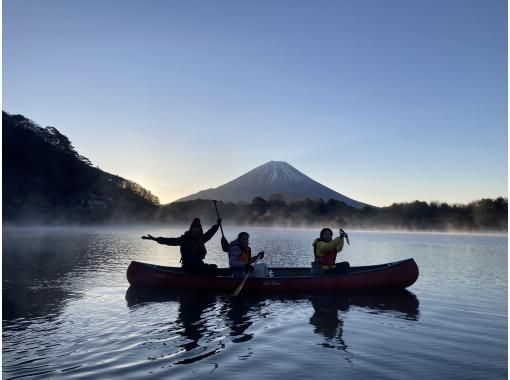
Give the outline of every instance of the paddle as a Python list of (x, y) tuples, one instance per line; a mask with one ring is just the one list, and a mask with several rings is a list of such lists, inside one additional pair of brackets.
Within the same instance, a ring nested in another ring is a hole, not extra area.
[[(248, 272), (241, 283), (231, 295), (235, 297), (238, 296), (244, 285), (249, 276), (250, 276), (251, 272)], [(251, 264), (254, 265), (255, 265), (260, 258), (260, 256), (257, 256), (256, 260)]]
[[(229, 250), (229, 244), (227, 239), (225, 238), (222, 226), (220, 223), (221, 235), (222, 233), (221, 243), (222, 249), (224, 252), (228, 252)], [(213, 204), (214, 203), (217, 215), (217, 218), (220, 219), (220, 217), (217, 206), (217, 201), (215, 200), (213, 200)]]
[(348, 244), (349, 246), (350, 244), (350, 243), (348, 235), (344, 230), (340, 228), (340, 234), (343, 234)]

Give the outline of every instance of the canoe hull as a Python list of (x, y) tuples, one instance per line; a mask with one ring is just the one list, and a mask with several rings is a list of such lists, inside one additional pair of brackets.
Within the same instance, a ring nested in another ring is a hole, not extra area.
[[(352, 267), (350, 273), (335, 275), (310, 276), (308, 268), (294, 268), (301, 275), (290, 277), (285, 275), (286, 269), (282, 268), (274, 272), (280, 272), (281, 276), (266, 278), (249, 278), (243, 288), (242, 293), (271, 294), (279, 293), (300, 294), (317, 294), (341, 292), (373, 290), (390, 290), (403, 289), (410, 286), (417, 280), (419, 273), (418, 267), (413, 259), (408, 259), (402, 261), (380, 265), (365, 267)], [(204, 276), (185, 273), (179, 268), (166, 267), (132, 261), (127, 270), (127, 279), (132, 286), (174, 289), (182, 290), (186, 289), (204, 292), (233, 292), (242, 280), (226, 276)]]

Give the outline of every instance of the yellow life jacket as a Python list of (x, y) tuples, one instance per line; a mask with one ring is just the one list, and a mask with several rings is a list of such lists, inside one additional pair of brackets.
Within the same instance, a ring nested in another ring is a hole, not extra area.
[[(322, 242), (320, 239), (316, 239), (313, 244), (315, 262), (319, 263), (323, 269), (327, 269), (334, 268), (338, 251), (336, 247), (327, 250), (323, 249), (318, 249), (317, 245)], [(341, 246), (340, 249), (341, 251)]]

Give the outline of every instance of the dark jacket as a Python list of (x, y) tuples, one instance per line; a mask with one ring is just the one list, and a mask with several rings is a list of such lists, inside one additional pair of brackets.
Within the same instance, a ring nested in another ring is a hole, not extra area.
[[(179, 237), (175, 238), (171, 238), (159, 237), (155, 239), (158, 243), (171, 246), (180, 246), (181, 257), (181, 261), (183, 266), (188, 265), (196, 265), (202, 264), (206, 254), (207, 253), (205, 247), (199, 252), (193, 252), (192, 245), (192, 240), (190, 235), (190, 231), (186, 231), (184, 234)], [(218, 224), (211, 227), (207, 232), (202, 235), (202, 239), (204, 244), (212, 238), (219, 228)]]

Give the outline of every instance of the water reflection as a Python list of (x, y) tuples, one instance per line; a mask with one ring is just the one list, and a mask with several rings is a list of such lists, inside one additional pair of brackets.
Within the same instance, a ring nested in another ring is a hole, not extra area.
[[(372, 313), (377, 314), (381, 313), (390, 314), (396, 317), (415, 321), (419, 319), (419, 301), (415, 294), (406, 290), (396, 291), (398, 292), (376, 293), (356, 293), (345, 297), (348, 305), (351, 305), (363, 308)], [(344, 300), (336, 302), (346, 302)]]
[(2, 265), (3, 285), (2, 292), (3, 320), (10, 321), (19, 318), (50, 318), (60, 314), (69, 300), (77, 298), (78, 294), (72, 291), (65, 285), (69, 275), (75, 270), (79, 263), (83, 263), (89, 254), (89, 247), (95, 240), (90, 236), (81, 236), (73, 240), (61, 234), (50, 235), (40, 234), (30, 234), (30, 239), (15, 239), (12, 233), (3, 235), (3, 260)]
[(342, 338), (343, 332), (343, 321), (339, 316), (340, 311), (346, 312), (349, 308), (349, 304), (337, 304), (337, 302), (332, 302), (331, 297), (314, 297), (310, 299), (314, 312), (309, 322), (314, 328), (314, 333), (321, 335), (325, 338), (325, 342), (323, 346), (331, 347), (331, 345), (327, 342), (334, 341), (336, 345), (335, 346), (343, 351), (347, 351), (347, 346)]
[(70, 301), (82, 297), (83, 289), (80, 285), (91, 286), (86, 277), (97, 279), (97, 274), (108, 269), (109, 261), (115, 261), (120, 245), (120, 238), (112, 234), (101, 234), (78, 230), (55, 229), (50, 231), (32, 229), (26, 230), (3, 231), (2, 242), (3, 247), (2, 266), (2, 316), (4, 321), (11, 321), (21, 318), (46, 318), (50, 319), (61, 314), (65, 307)]
[[(188, 340), (177, 347), (186, 352), (194, 350), (200, 347), (199, 342), (205, 335), (210, 335), (207, 324), (208, 320), (203, 317), (205, 311), (210, 309), (215, 305), (216, 299), (213, 295), (207, 294), (185, 293), (178, 297), (179, 306), (178, 313), (178, 323), (183, 327), (181, 335)], [(224, 347), (221, 342), (219, 346), (211, 350), (205, 348), (195, 355), (176, 362), (175, 364), (191, 364), (213, 355), (220, 351)]]
[[(221, 333), (217, 333), (217, 328), (211, 325), (211, 321), (204, 315), (210, 310), (219, 302), (221, 306), (219, 313), (225, 317), (225, 321), (230, 330), (231, 343), (237, 343), (246, 342), (253, 338), (253, 334), (246, 334), (245, 332), (254, 322), (252, 315), (261, 309), (261, 300), (256, 300), (252, 298), (218, 298), (212, 295), (183, 292), (173, 296), (167, 294), (164, 298), (166, 300), (175, 298), (179, 303), (177, 322), (183, 327), (181, 335), (189, 341), (177, 347), (188, 352), (200, 348), (200, 341), (204, 340), (201, 353), (176, 362), (175, 364), (190, 364), (211, 356), (220, 352), (225, 348), (224, 339)], [(213, 325), (217, 322), (214, 317), (212, 323)], [(216, 347), (205, 347), (210, 344)]]
[[(189, 364), (218, 353), (224, 349), (226, 334), (222, 331), (228, 328), (228, 335), (231, 343), (240, 343), (247, 342), (254, 338), (254, 332), (247, 332), (254, 322), (264, 318), (270, 318), (294, 304), (310, 301), (313, 312), (308, 322), (313, 326), (313, 332), (323, 338), (322, 347), (342, 350), (348, 354), (348, 345), (343, 338), (344, 324), (343, 316), (353, 309), (359, 309), (372, 314), (385, 314), (396, 318), (416, 321), (419, 317), (419, 302), (416, 296), (408, 291), (372, 294), (357, 293), (345, 295), (328, 296), (284, 297), (280, 296), (268, 297), (234, 297), (180, 291), (164, 292), (130, 287), (125, 294), (128, 308), (138, 309), (155, 302), (176, 302), (178, 306), (176, 325), (183, 327), (176, 332), (185, 339), (185, 343), (179, 344), (178, 348), (187, 352), (201, 348), (203, 350), (192, 356), (173, 364)], [(276, 308), (268, 307), (278, 303), (282, 305)]]
[(261, 309), (264, 302), (264, 298), (244, 297), (231, 297), (226, 299), (225, 300), (222, 309), (222, 315), (226, 315), (226, 319), (231, 331), (229, 336), (233, 337), (232, 342), (236, 343), (247, 342), (253, 338), (253, 334), (246, 334), (246, 330), (252, 325), (257, 315), (262, 316), (265, 314), (260, 315)]
[(198, 347), (198, 342), (202, 337), (207, 328), (206, 323), (206, 319), (202, 317), (203, 312), (214, 305), (216, 300), (214, 296), (205, 294), (195, 294), (189, 293), (180, 297), (179, 298), (178, 320), (182, 324), (184, 336), (189, 339), (189, 342), (178, 346), (188, 351)]
[(146, 303), (161, 302), (178, 302), (177, 322), (182, 328), (182, 335), (191, 341), (181, 346), (187, 351), (198, 348), (198, 343), (207, 333), (208, 318), (204, 317), (204, 311), (213, 309), (215, 305), (219, 305), (219, 313), (230, 331), (229, 335), (234, 343), (246, 342), (252, 338), (254, 334), (245, 334), (246, 331), (260, 314), (262, 306), (265, 302), (265, 298), (248, 297), (250, 298), (221, 296), (205, 293), (199, 293), (188, 291), (162, 291), (138, 289), (130, 286), (125, 294), (128, 307), (138, 307)]
[(385, 293), (354, 293), (349, 295), (331, 296), (320, 296), (310, 297), (310, 299), (314, 312), (309, 321), (314, 328), (315, 333), (324, 337), (323, 347), (339, 349), (347, 353), (348, 346), (343, 338), (343, 331), (344, 323), (342, 318), (342, 314), (346, 314), (353, 306), (361, 308), (371, 313), (378, 314), (389, 314), (395, 317), (416, 321), (419, 317), (419, 302), (416, 296), (405, 289), (404, 291)]

